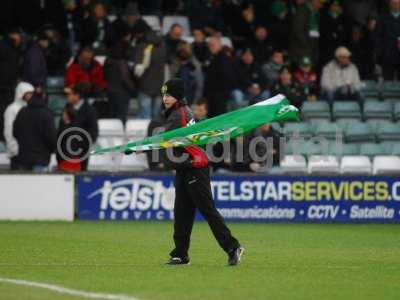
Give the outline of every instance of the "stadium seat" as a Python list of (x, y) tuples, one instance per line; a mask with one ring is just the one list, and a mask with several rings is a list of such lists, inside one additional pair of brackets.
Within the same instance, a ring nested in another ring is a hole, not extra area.
[(7, 170), (9, 169), (10, 161), (7, 153), (0, 153), (0, 170)]
[(379, 155), (383, 155), (387, 153), (385, 153), (385, 149), (381, 144), (373, 143), (364, 143), (360, 145), (360, 155), (367, 156), (371, 157)]
[(304, 118), (305, 119), (317, 118), (324, 119), (331, 119), (331, 117), (330, 108), (328, 103), (324, 101), (306, 101), (302, 103), (301, 111)]
[(345, 131), (347, 127), (354, 123), (359, 123), (360, 121), (360, 119), (358, 118), (347, 118), (343, 119), (339, 119), (334, 122), (337, 124), (338, 128), (339, 127), (344, 131)]
[(343, 135), (343, 129), (336, 124), (337, 123), (329, 122), (321, 122), (321, 123), (315, 126), (315, 135), (318, 136), (323, 137), (327, 139), (332, 140), (336, 139), (338, 135), (344, 136)]
[(57, 170), (58, 163), (56, 158), (56, 154), (52, 154), (50, 158), (49, 169), (50, 172), (53, 171)]
[(113, 14), (108, 14), (107, 16), (107, 20), (111, 23), (113, 22), (118, 18), (117, 15)]
[(0, 153), (5, 153), (6, 151), (6, 146), (4, 142), (0, 142)]
[(122, 121), (119, 119), (100, 119), (98, 120), (99, 134), (101, 136), (124, 136), (124, 127)]
[(338, 101), (333, 103), (332, 114), (333, 112), (333, 117), (335, 120), (343, 118), (356, 118), (361, 119), (361, 112), (360, 107), (358, 103), (354, 101)]
[(362, 90), (363, 95), (367, 98), (370, 97), (378, 97), (379, 95), (379, 86), (378, 82), (370, 80), (371, 81), (364, 81), (364, 86)]
[(355, 155), (359, 155), (359, 145), (357, 144), (347, 144), (343, 143), (343, 142), (339, 144), (335, 141), (331, 141), (330, 145), (329, 146), (329, 150), (328, 154), (330, 155), (334, 155), (339, 157), (344, 156)]
[(374, 132), (376, 134), (379, 127), (385, 125), (383, 124), (392, 123), (390, 120), (380, 119), (369, 119), (365, 122), (369, 124), (371, 128)]
[(226, 36), (222, 36), (221, 38), (221, 42), (223, 46), (226, 46), (230, 48), (233, 48), (233, 44), (230, 38)]
[(386, 81), (383, 83), (382, 90), (382, 95), (384, 99), (389, 98), (396, 97), (400, 97), (400, 84), (396, 81)]
[(122, 155), (117, 158), (118, 162), (117, 161), (118, 169), (121, 171), (143, 171), (147, 169), (148, 169), (147, 159), (146, 154), (142, 153), (143, 154)]
[(364, 119), (368, 119), (372, 118), (377, 119), (379, 118), (387, 120), (392, 118), (392, 108), (391, 104), (387, 102), (377, 101), (366, 101), (364, 104)]
[(311, 137), (313, 135), (312, 132), (312, 128), (310, 124), (305, 122), (297, 123), (292, 123), (288, 122), (290, 123), (286, 123), (283, 129), (284, 136), (291, 137), (295, 136), (307, 139)]
[(394, 105), (394, 116), (395, 120), (399, 121), (400, 119), (400, 102), (396, 103)]
[(345, 138), (346, 142), (360, 143), (361, 142), (375, 142), (375, 137), (374, 132), (370, 125), (368, 123), (358, 122), (353, 122), (350, 126), (346, 126), (345, 131)]
[(305, 156), (316, 155), (327, 155), (329, 152), (329, 144), (330, 144), (328, 140), (310, 139), (312, 140), (304, 141), (304, 140), (298, 144), (294, 144), (293, 148), (293, 153), (296, 154), (300, 154)]
[(100, 155), (92, 155), (89, 160), (88, 170), (91, 171), (111, 171), (115, 169), (116, 167), (114, 159), (112, 154), (104, 154)]
[(389, 122), (385, 123), (379, 123), (376, 129), (376, 135), (378, 140), (381, 141), (400, 141), (400, 123), (396, 123)]
[(301, 155), (286, 155), (283, 160), (282, 160), (280, 165), (283, 173), (288, 174), (303, 174), (307, 173), (307, 166), (306, 159)]
[(311, 174), (326, 174), (339, 173), (340, 168), (339, 167), (339, 162), (337, 158), (337, 157), (330, 155), (313, 155), (308, 158), (308, 172)]
[(194, 37), (192, 36), (183, 36), (182, 39), (184, 41), (187, 43), (192, 44), (194, 41)]
[(343, 156), (341, 162), (340, 169), (340, 173), (343, 174), (352, 174), (363, 175), (367, 174), (367, 175), (371, 174), (372, 166), (370, 159), (366, 156)]
[(152, 30), (157, 31), (157, 32), (161, 30), (161, 25), (159, 17), (155, 15), (143, 15), (142, 18), (152, 29)]
[(61, 116), (65, 106), (67, 102), (67, 98), (62, 94), (50, 94), (48, 98), (48, 108), (52, 111), (55, 116)]
[(125, 133), (126, 131), (126, 136), (130, 141), (142, 139), (146, 137), (147, 136), (147, 132), (150, 121), (149, 119), (129, 119), (126, 124), (126, 128)]
[(97, 146), (102, 148), (111, 147), (124, 144), (125, 141), (123, 137), (113, 136), (101, 136), (97, 139), (96, 144)]
[(64, 88), (64, 77), (62, 76), (49, 76), (46, 81), (47, 89), (47, 93), (52, 94), (63, 94)]
[(385, 174), (400, 174), (400, 158), (397, 156), (375, 156), (373, 160), (373, 173), (374, 175)]
[(103, 66), (104, 66), (105, 62), (107, 57), (104, 55), (98, 55), (93, 58), (98, 62)]
[(182, 30), (183, 36), (190, 36), (191, 32), (188, 18), (185, 16), (169, 15), (171, 16), (166, 16), (163, 18), (162, 29), (164, 35), (168, 33), (170, 29), (173, 24), (178, 24), (182, 26)]

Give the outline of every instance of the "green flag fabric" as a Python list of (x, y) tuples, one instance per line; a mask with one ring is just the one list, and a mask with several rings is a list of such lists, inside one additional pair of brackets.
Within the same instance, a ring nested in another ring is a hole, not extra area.
[(99, 148), (93, 151), (92, 154), (98, 154), (129, 151), (138, 152), (169, 148), (172, 147), (181, 147), (195, 145), (204, 145), (219, 142), (233, 138), (246, 133), (264, 124), (276, 122), (299, 121), (299, 110), (291, 104), (288, 99), (282, 94), (273, 97), (257, 103), (253, 105), (230, 112), (193, 124), (189, 123), (187, 127), (172, 130), (137, 141), (128, 142), (127, 144), (106, 148)]

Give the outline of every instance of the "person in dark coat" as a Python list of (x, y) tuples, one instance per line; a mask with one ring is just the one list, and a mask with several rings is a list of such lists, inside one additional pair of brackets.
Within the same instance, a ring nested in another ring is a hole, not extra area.
[(255, 17), (254, 8), (252, 4), (248, 2), (244, 2), (240, 8), (240, 14), (238, 18), (234, 20), (231, 25), (232, 31), (232, 38), (235, 49), (242, 49), (248, 44), (250, 40), (253, 36), (256, 28), (256, 22)]
[(49, 41), (48, 36), (44, 33), (40, 33), (36, 41), (32, 42), (32, 43), (25, 54), (23, 62), (22, 75), (22, 80), (30, 83), (37, 89), (42, 90), (46, 84), (46, 80), (48, 73), (47, 69), (46, 56), (46, 51), (49, 46)]
[(254, 55), (255, 60), (258, 64), (262, 64), (266, 63), (271, 56), (274, 48), (274, 45), (268, 31), (266, 27), (262, 26), (258, 26), (255, 31), (254, 33), (254, 37), (250, 40), (249, 47), (251, 48), (252, 52)]
[[(217, 210), (213, 201), (211, 190), (207, 155), (203, 149), (197, 146), (189, 146), (182, 148), (170, 148), (161, 155), (167, 165), (176, 170), (175, 187), (174, 222), (174, 237), (175, 247), (170, 253), (170, 258), (167, 264), (174, 265), (190, 264), (190, 260), (188, 252), (189, 250), (191, 233), (195, 217), (196, 209), (198, 209), (208, 223), (214, 235), (220, 246), (228, 255), (228, 265), (237, 265), (244, 251), (237, 240), (233, 237), (229, 229), (226, 225), (222, 217)], [(193, 122), (193, 114), (183, 99), (184, 93), (184, 85), (182, 80), (178, 79), (172, 79), (164, 84), (161, 89), (164, 107), (163, 116), (163, 124), (166, 131), (184, 127), (189, 123)]]
[(107, 48), (111, 45), (112, 41), (112, 30), (111, 25), (107, 18), (107, 12), (105, 4), (100, 1), (95, 2), (91, 8), (90, 15), (89, 17), (83, 20), (79, 28), (78, 40), (82, 46), (89, 46), (93, 48), (96, 55), (105, 55)]
[(167, 51), (168, 62), (170, 62), (174, 60), (176, 56), (176, 52), (179, 44), (183, 41), (182, 38), (183, 30), (181, 25), (176, 23), (177, 24), (173, 24), (164, 39)]
[(205, 61), (209, 58), (210, 55), (208, 47), (206, 40), (206, 36), (204, 31), (201, 29), (195, 29), (194, 28), (193, 33), (194, 40), (192, 44), (193, 53), (196, 59), (203, 65)]
[(27, 107), (22, 108), (15, 119), (13, 127), (13, 134), (17, 141), (19, 146), (19, 151), (17, 156), (18, 166), (20, 170), (31, 171), (36, 171), (40, 172), (47, 171), (50, 160), (51, 153), (55, 152), (56, 144), (56, 130), (52, 113), (45, 105), (45, 100), (40, 95), (36, 94), (29, 100)]
[[(108, 98), (110, 102), (112, 111), (111, 116), (119, 119), (125, 124), (128, 112), (129, 102), (136, 89), (134, 84), (133, 77), (127, 62), (126, 55), (129, 45), (127, 40), (122, 40), (115, 46), (112, 49), (109, 56), (105, 62), (104, 69), (104, 75), (107, 82), (107, 87)], [(130, 38), (130, 32), (126, 37)]]
[(373, 49), (373, 40), (369, 31), (370, 30), (365, 30), (359, 26), (353, 26), (351, 34), (351, 39), (348, 45), (349, 50), (352, 54), (352, 62), (356, 65), (358, 69), (360, 74), (360, 78), (363, 80), (373, 79), (374, 75), (374, 64), (375, 66), (374, 53), (370, 50)]
[[(81, 170), (86, 171), (89, 163), (89, 152), (96, 141), (98, 136), (98, 127), (96, 110), (84, 99), (85, 89), (86, 91), (85, 82), (72, 87), (64, 89), (68, 99), (68, 103), (73, 106), (74, 112), (73, 116), (68, 123), (65, 119), (61, 119), (59, 128), (67, 128), (69, 127), (78, 128), (84, 131), (85, 133), (78, 131), (74, 131), (76, 135), (80, 137), (80, 141), (76, 142), (75, 145), (76, 149), (72, 149), (74, 153), (75, 157), (69, 157), (68, 153), (64, 153), (64, 160), (72, 159), (73, 160), (80, 159)], [(61, 130), (58, 135), (60, 135), (65, 131)]]
[(271, 95), (283, 94), (287, 97), (290, 102), (297, 107), (300, 108), (302, 103), (305, 99), (301, 89), (298, 84), (294, 81), (292, 73), (290, 68), (284, 65), (280, 71), (279, 75), (279, 79), (277, 83), (273, 87)]
[(378, 64), (382, 66), (384, 80), (394, 80), (396, 73), (398, 79), (400, 76), (400, 0), (390, 0), (390, 12), (382, 15), (378, 20), (375, 35), (375, 52)]
[(67, 41), (63, 38), (60, 32), (56, 28), (49, 26), (45, 31), (46, 34), (49, 40), (49, 45), (45, 54), (46, 62), (49, 75), (54, 76), (63, 76), (65, 72), (66, 67), (73, 53), (70, 48)]
[(20, 77), (21, 69), (21, 57), (22, 57), (20, 48), (22, 43), (22, 37), (20, 31), (17, 29), (10, 29), (5, 37), (0, 40), (0, 140), (3, 140), (3, 116), (7, 107), (14, 99), (14, 92), (17, 81)]
[(345, 45), (346, 35), (345, 19), (343, 15), (343, 10), (339, 0), (333, 0), (329, 3), (329, 7), (326, 12), (322, 14), (320, 22), (320, 38), (319, 42), (320, 52), (320, 56), (319, 65), (325, 65), (331, 58), (335, 50), (340, 46)]
[(213, 117), (224, 113), (228, 110), (226, 104), (229, 99), (235, 83), (235, 73), (232, 59), (224, 53), (220, 39), (216, 37), (209, 38), (209, 49), (212, 55), (208, 64), (205, 70), (204, 97), (208, 100), (209, 106), (209, 117)]
[(288, 15), (287, 3), (281, 0), (277, 0), (272, 3), (271, 8), (271, 20), (268, 22), (269, 26), (269, 30), (271, 35), (271, 39), (276, 47), (285, 50), (289, 49), (289, 41), (288, 36), (290, 35), (291, 27), (290, 19)]

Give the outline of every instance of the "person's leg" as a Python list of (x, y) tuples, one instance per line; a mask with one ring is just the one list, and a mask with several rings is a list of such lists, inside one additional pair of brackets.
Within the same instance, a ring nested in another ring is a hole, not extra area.
[(113, 110), (114, 110), (114, 117), (120, 119), (125, 125), (128, 111), (130, 98), (129, 94), (123, 93), (119, 93), (115, 95), (116, 98), (114, 104), (115, 106)]
[(144, 93), (140, 92), (138, 94), (139, 110), (139, 114), (137, 115), (141, 118), (150, 119), (152, 115), (152, 97)]
[(217, 210), (214, 203), (212, 196), (209, 173), (209, 168), (203, 168), (201, 169), (195, 169), (191, 170), (191, 174), (186, 179), (187, 190), (193, 202), (208, 223), (214, 236), (223, 250), (227, 253), (229, 253), (240, 246), (239, 242), (232, 235), (229, 229), (226, 225), (223, 218)]
[(183, 258), (188, 257), (188, 252), (190, 244), (190, 238), (194, 221), (196, 209), (189, 196), (186, 190), (185, 183), (185, 178), (184, 174), (177, 172), (175, 180), (175, 192), (174, 217), (174, 234), (173, 236), (175, 245), (175, 249), (170, 252), (170, 257), (178, 257)]

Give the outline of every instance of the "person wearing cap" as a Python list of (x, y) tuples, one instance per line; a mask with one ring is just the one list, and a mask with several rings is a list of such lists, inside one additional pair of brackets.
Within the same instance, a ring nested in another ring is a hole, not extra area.
[(302, 91), (303, 96), (308, 100), (316, 100), (317, 93), (318, 81), (317, 74), (314, 69), (310, 57), (303, 57), (298, 68), (294, 71), (294, 79), (298, 86)]
[(331, 60), (323, 69), (321, 83), (322, 93), (331, 104), (335, 100), (353, 100), (362, 101), (360, 92), (361, 88), (361, 82), (358, 69), (350, 60), (351, 52), (345, 47), (338, 47), (335, 52), (335, 59)]
[[(209, 225), (214, 236), (223, 250), (228, 254), (228, 265), (237, 265), (239, 262), (244, 250), (233, 236), (215, 206), (212, 196), (209, 173), (208, 160), (207, 156), (204, 150), (198, 146), (187, 146), (170, 148), (162, 151), (161, 156), (166, 165), (176, 170), (175, 184), (174, 229), (174, 236), (175, 247), (170, 253), (170, 258), (167, 264), (174, 265), (190, 264), (190, 259), (188, 254), (191, 234), (196, 212), (197, 208)], [(176, 78), (168, 81), (162, 86), (161, 91), (163, 102), (162, 118), (165, 131), (176, 129), (194, 124), (194, 117), (184, 98), (184, 82), (180, 79)]]

